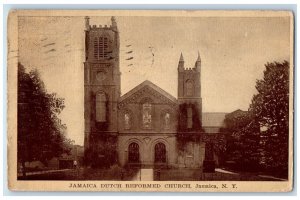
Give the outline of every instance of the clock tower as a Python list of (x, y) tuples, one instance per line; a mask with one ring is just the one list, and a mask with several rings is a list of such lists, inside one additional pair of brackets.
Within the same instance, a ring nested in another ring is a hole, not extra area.
[(114, 17), (111, 18), (111, 26), (102, 26), (90, 25), (89, 17), (85, 17), (85, 51), (84, 74), (84, 97), (85, 143), (84, 141), (85, 150), (93, 151), (100, 146), (104, 146), (102, 141), (112, 140), (106, 138), (116, 138), (117, 134), (117, 121), (118, 112), (117, 107), (120, 96), (120, 80), (119, 57), (119, 34), (116, 21)]

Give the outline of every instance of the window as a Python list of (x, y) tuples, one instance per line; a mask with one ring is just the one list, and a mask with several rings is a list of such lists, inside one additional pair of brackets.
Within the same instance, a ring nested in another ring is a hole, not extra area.
[(194, 94), (194, 85), (192, 80), (187, 80), (186, 83), (186, 96), (193, 96)]
[(96, 121), (99, 122), (105, 122), (106, 120), (106, 100), (107, 102), (106, 96), (104, 92), (101, 92), (96, 94)]
[(160, 142), (161, 143), (157, 143), (155, 146), (155, 162), (158, 163), (165, 163), (166, 161), (166, 146), (164, 144)]
[(131, 163), (138, 163), (139, 161), (139, 145), (137, 143), (133, 142), (134, 143), (130, 143), (130, 145), (128, 147), (128, 162)]
[(99, 38), (97, 37), (95, 38), (94, 39), (94, 58), (97, 59), (98, 59), (99, 51)]
[(128, 129), (126, 130), (130, 129), (130, 125), (131, 124), (130, 120), (131, 122), (130, 115), (129, 113), (125, 113), (124, 116), (124, 129)]
[(192, 128), (193, 124), (193, 111), (191, 107), (188, 107), (187, 110), (187, 127), (188, 129)]
[(142, 109), (143, 119), (143, 126), (145, 129), (149, 129), (151, 128), (152, 118), (152, 105), (149, 103), (144, 103), (142, 108), (143, 110)]
[(98, 60), (108, 58), (108, 38), (106, 37), (102, 37), (102, 36), (100, 37), (95, 37), (94, 40), (94, 58)]

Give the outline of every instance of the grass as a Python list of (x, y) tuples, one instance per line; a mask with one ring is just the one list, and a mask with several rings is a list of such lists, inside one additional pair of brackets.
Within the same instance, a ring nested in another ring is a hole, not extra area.
[[(34, 175), (28, 176), (24, 178), (20, 176), (19, 180), (98, 180), (127, 181), (131, 180), (139, 171), (139, 169), (124, 169), (117, 167), (109, 169), (101, 169), (83, 168), (76, 170), (74, 169), (66, 171), (60, 172), (56, 172)], [(157, 181), (274, 181), (274, 179), (260, 177), (253, 173), (228, 174), (224, 173), (217, 172), (213, 173), (202, 173), (202, 169), (161, 169), (159, 173), (155, 168), (154, 172), (154, 180)]]
[(154, 172), (154, 180), (169, 181), (274, 181), (274, 179), (268, 178), (264, 178), (260, 177), (253, 173), (228, 174), (224, 173), (217, 172), (213, 173), (203, 173), (201, 169), (169, 169), (165, 170), (160, 170), (160, 177), (157, 173), (157, 171)]

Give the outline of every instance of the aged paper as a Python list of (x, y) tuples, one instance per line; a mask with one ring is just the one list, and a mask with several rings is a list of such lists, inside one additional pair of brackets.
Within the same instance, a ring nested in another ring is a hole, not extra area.
[(8, 165), (9, 189), (13, 191), (77, 191), (216, 192), (287, 192), (293, 190), (293, 115), (294, 23), (292, 11), (183, 11), (83, 10), (11, 10), (8, 20), (8, 92), (8, 134)]

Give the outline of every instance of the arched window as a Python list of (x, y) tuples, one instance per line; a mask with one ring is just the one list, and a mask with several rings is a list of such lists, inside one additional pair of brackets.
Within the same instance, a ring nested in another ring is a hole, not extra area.
[(108, 38), (104, 36), (104, 37), (102, 36), (100, 37), (95, 37), (94, 40), (94, 58), (98, 60), (108, 58)]
[(194, 94), (194, 84), (192, 80), (187, 80), (186, 83), (186, 96), (193, 96)]
[(166, 161), (166, 147), (163, 143), (159, 142), (161, 143), (157, 143), (155, 146), (155, 162), (160, 163), (165, 163)]
[(133, 142), (134, 143), (130, 143), (130, 145), (128, 147), (128, 162), (131, 163), (138, 163), (139, 161), (139, 145), (137, 143)]
[(193, 124), (193, 111), (191, 107), (188, 107), (187, 110), (187, 127), (188, 129), (192, 128)]
[(146, 104), (145, 102), (142, 106), (143, 123), (143, 128), (148, 129), (152, 128), (151, 127), (152, 119), (152, 106), (151, 104), (147, 102)]
[(130, 129), (131, 125), (131, 117), (129, 113), (125, 113), (124, 116), (124, 129), (128, 129), (126, 130)]
[(100, 92), (96, 94), (96, 121), (99, 122), (105, 122), (106, 120), (106, 100), (107, 102), (106, 96), (104, 92)]

